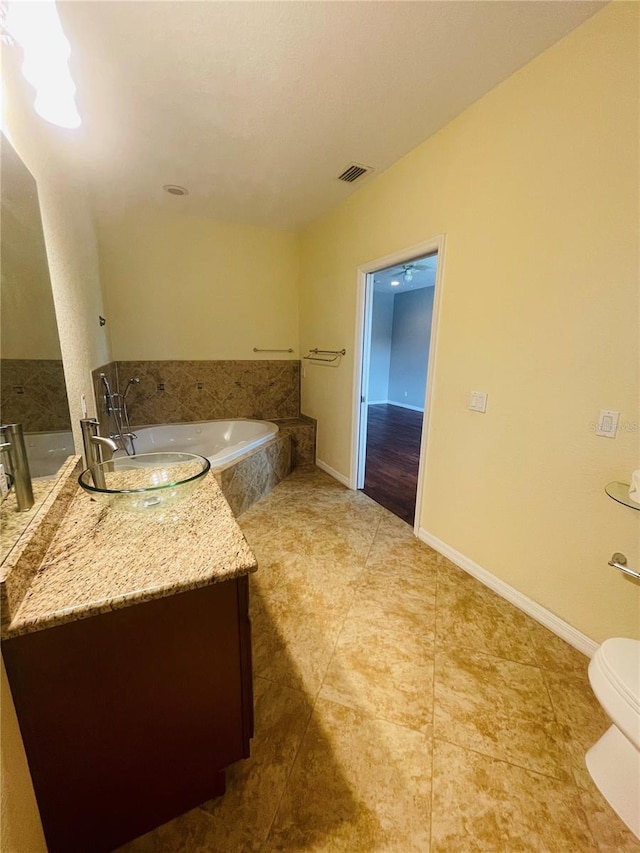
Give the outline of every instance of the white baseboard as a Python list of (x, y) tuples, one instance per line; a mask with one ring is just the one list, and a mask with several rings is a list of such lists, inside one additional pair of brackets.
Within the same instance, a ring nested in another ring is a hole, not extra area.
[(419, 407), (410, 405), (405, 403), (390, 400), (386, 402), (391, 405), (419, 412), (424, 413), (424, 407)]
[(369, 400), (367, 401), (367, 405), (383, 405), (388, 404), (389, 401), (385, 399), (386, 400)]
[(547, 609), (477, 564), (436, 537), (423, 528), (419, 528), (418, 538), (447, 558), (457, 566), (478, 580), (544, 626), (588, 657), (592, 657), (599, 646), (596, 642)]
[(316, 457), (316, 465), (332, 477), (344, 485), (348, 488), (352, 488), (351, 487), (349, 479), (320, 459)]

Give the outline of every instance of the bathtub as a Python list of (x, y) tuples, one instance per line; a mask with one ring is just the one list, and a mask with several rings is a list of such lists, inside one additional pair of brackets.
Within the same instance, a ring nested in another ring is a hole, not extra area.
[(25, 443), (31, 476), (34, 479), (50, 477), (56, 473), (69, 456), (75, 453), (72, 431), (53, 431), (51, 432), (37, 432), (24, 434)]
[(260, 446), (276, 436), (279, 429), (277, 425), (267, 421), (239, 419), (235, 420), (220, 420), (149, 426), (133, 428), (137, 438), (133, 441), (136, 454), (149, 452), (180, 451), (194, 453), (207, 458), (210, 462), (213, 470), (218, 470), (240, 456)]

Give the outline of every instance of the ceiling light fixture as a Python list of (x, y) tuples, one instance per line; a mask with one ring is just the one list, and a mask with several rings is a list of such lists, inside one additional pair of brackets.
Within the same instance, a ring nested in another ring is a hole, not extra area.
[(406, 268), (404, 274), (404, 278), (405, 282), (411, 282), (413, 278), (413, 271), (411, 267), (407, 267), (409, 268)]
[(400, 283), (398, 280), (394, 280), (390, 282), (391, 286), (395, 287), (400, 285)]
[(52, 124), (69, 129), (80, 127), (81, 121), (75, 102), (76, 88), (69, 70), (70, 45), (64, 33), (54, 0), (40, 0), (34, 3), (11, 0), (5, 5), (2, 26), (3, 32), (20, 45), (23, 51), (22, 75), (36, 90), (34, 108), (39, 115)]

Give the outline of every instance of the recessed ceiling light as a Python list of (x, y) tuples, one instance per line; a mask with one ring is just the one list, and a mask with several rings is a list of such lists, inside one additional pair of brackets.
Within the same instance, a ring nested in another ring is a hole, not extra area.
[(189, 194), (189, 191), (185, 188), (181, 186), (177, 185), (164, 185), (163, 190), (170, 194), (180, 196), (184, 196)]
[(394, 280), (390, 282), (391, 286), (399, 286), (400, 284), (400, 282), (396, 280)]

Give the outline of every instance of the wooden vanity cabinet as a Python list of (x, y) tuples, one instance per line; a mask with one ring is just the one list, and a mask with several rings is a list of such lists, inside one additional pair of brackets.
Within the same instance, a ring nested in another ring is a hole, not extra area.
[(186, 811), (224, 792), (224, 767), (248, 755), (253, 726), (250, 623), (248, 612), (248, 580), (246, 576), (142, 603), (6, 640), (3, 644), (3, 653), (50, 853), (98, 853), (109, 851)]

